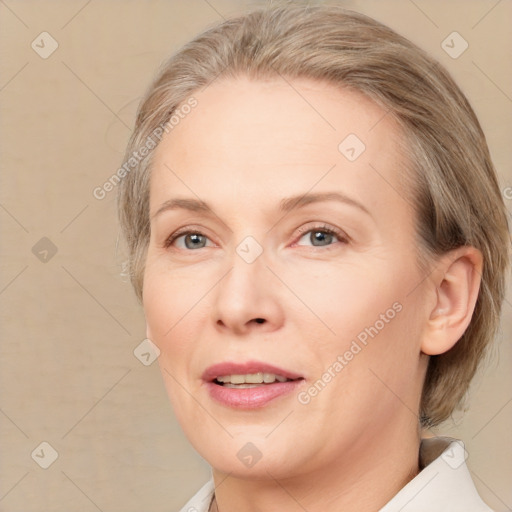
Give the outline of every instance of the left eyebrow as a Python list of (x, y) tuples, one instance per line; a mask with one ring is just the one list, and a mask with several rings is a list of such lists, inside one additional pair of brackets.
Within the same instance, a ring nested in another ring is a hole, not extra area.
[[(304, 207), (310, 204), (326, 201), (337, 201), (357, 208), (371, 216), (369, 210), (361, 203), (350, 197), (338, 192), (328, 192), (324, 193), (311, 193), (301, 194), (287, 198), (281, 200), (279, 204), (279, 211), (286, 213)], [(194, 212), (213, 213), (212, 209), (205, 201), (189, 198), (175, 198), (166, 201), (162, 204), (152, 217), (153, 218), (168, 210), (183, 209)]]
[(280, 205), (280, 211), (287, 212), (303, 207), (310, 204), (325, 201), (337, 201), (357, 208), (371, 216), (371, 214), (367, 208), (361, 203), (350, 197), (338, 192), (328, 192), (324, 193), (310, 193), (294, 196), (281, 200)]

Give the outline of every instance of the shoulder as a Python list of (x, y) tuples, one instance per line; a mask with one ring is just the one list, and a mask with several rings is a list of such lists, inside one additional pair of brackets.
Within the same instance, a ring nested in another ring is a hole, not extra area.
[(429, 512), (433, 510), (451, 512), (493, 512), (479, 496), (466, 463), (467, 454), (462, 441), (445, 437), (422, 439), (420, 453), (420, 461), (423, 468), (418, 475), (405, 486), (380, 512), (393, 512), (399, 510), (403, 512)]
[(208, 512), (214, 493), (214, 484), (213, 477), (211, 477), (192, 498), (181, 508), (179, 512)]

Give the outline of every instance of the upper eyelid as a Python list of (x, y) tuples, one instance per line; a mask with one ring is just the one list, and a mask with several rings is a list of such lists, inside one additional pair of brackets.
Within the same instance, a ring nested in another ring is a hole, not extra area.
[(329, 231), (344, 237), (349, 238), (345, 231), (339, 228), (330, 225), (323, 222), (321, 226), (311, 226), (298, 228), (299, 234), (302, 235), (314, 230), (321, 231)]

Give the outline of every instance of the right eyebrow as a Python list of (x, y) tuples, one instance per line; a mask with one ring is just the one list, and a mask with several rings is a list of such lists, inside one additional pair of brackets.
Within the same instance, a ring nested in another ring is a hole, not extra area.
[(190, 211), (199, 212), (209, 212), (213, 213), (212, 208), (205, 202), (201, 200), (182, 198), (175, 198), (166, 201), (162, 204), (152, 217), (154, 218), (162, 213), (166, 211), (178, 209), (185, 209)]

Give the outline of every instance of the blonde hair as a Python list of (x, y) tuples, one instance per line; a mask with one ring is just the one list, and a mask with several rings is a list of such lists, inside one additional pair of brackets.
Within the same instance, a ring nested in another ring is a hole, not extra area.
[[(318, 79), (358, 91), (376, 102), (398, 121), (409, 153), (410, 164), (409, 191), (417, 212), (417, 228), (420, 264), (426, 271), (437, 256), (457, 247), (467, 245), (476, 247), (483, 253), (484, 261), (480, 291), (470, 325), (458, 343), (446, 353), (431, 357), (424, 385), (420, 414), (422, 426), (433, 426), (448, 418), (464, 396), (486, 348), (498, 331), (510, 245), (506, 211), (485, 138), (475, 114), (464, 95), (446, 71), (422, 50), (389, 28), (366, 16), (334, 6), (296, 6), (284, 5), (255, 11), (226, 21), (200, 34), (169, 59), (150, 87), (140, 105), (134, 130), (125, 155), (126, 162), (195, 92), (218, 78), (233, 78), (244, 75), (256, 80), (277, 77)], [(149, 209), (149, 185), (152, 150), (121, 181), (118, 188), (118, 203), (120, 224), (128, 246), (130, 275), (137, 297), (141, 302), (145, 259), (150, 236)]]

